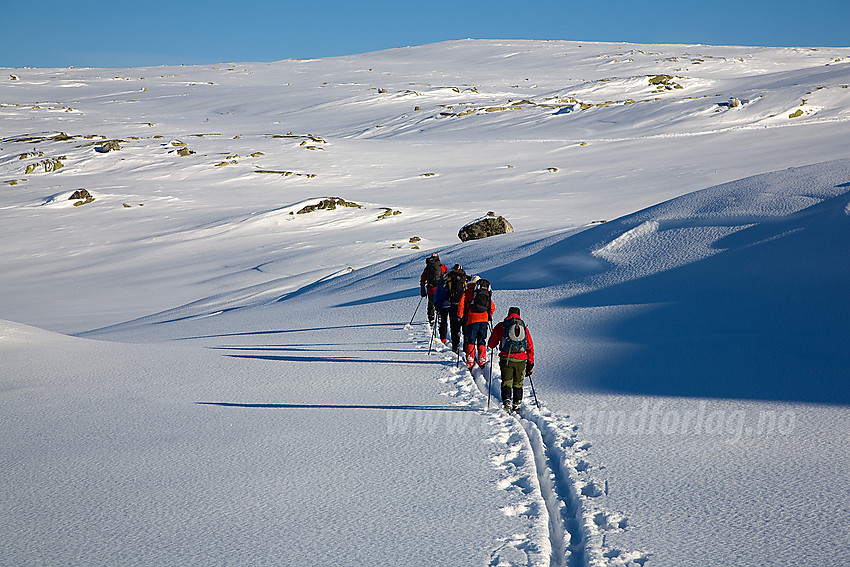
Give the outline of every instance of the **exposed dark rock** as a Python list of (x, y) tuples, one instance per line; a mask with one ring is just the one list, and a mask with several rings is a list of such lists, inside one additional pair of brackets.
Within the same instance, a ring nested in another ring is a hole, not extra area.
[(79, 189), (70, 196), (68, 200), (75, 200), (74, 206), (78, 206), (90, 203), (96, 199), (85, 189)]
[(502, 216), (496, 217), (491, 215), (468, 224), (461, 228), (457, 235), (461, 241), (475, 240), (506, 233), (514, 232), (512, 225)]
[(26, 166), (25, 173), (28, 174), (35, 172), (39, 167), (43, 168), (45, 173), (55, 171), (63, 167), (62, 159), (67, 159), (66, 155), (53, 159), (47, 159), (40, 162), (30, 164)]
[(106, 142), (100, 146), (95, 147), (95, 151), (99, 153), (107, 153), (113, 150), (120, 150), (121, 148), (119, 142), (116, 140), (111, 140)]
[(348, 202), (341, 198), (337, 197), (331, 197), (333, 198), (323, 199), (316, 204), (305, 206), (295, 214), (303, 214), (319, 210), (334, 210), (337, 206), (348, 207), (362, 208), (362, 206), (352, 202)]
[(385, 212), (377, 217), (377, 220), (380, 220), (388, 218), (394, 215), (399, 215), (403, 212), (399, 210), (395, 211), (393, 209), (386, 207), (381, 207)]

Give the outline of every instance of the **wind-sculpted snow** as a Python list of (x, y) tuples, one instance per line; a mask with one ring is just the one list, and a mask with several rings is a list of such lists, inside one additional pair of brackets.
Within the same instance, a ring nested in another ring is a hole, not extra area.
[(770, 174), (691, 194), (618, 221), (620, 228), (634, 226), (611, 240), (607, 235), (592, 252), (611, 263), (609, 270), (588, 280), (593, 289), (584, 290), (561, 302), (565, 307), (594, 308), (640, 304), (649, 308), (596, 329), (594, 333), (632, 345), (629, 354), (610, 356), (586, 374), (586, 387), (655, 394), (835, 403), (850, 404), (850, 390), (842, 379), (850, 359), (840, 345), (848, 339), (846, 296), (850, 279), (850, 268), (842, 253), (850, 243), (850, 224), (844, 211), (850, 198), (850, 162), (844, 161)]
[[(692, 193), (619, 219), (555, 239), (534, 255), (485, 271), (489, 278), (500, 283), (501, 289), (523, 289), (559, 286), (593, 285), (597, 295), (612, 284), (661, 273), (713, 256), (788, 238), (793, 240), (772, 245), (780, 248), (775, 255), (760, 262), (784, 273), (795, 270), (798, 263), (810, 263), (843, 273), (844, 263), (836, 260), (825, 262), (833, 246), (817, 246), (818, 239), (828, 242), (842, 242), (846, 237), (840, 214), (847, 200), (849, 174), (847, 160), (762, 175)], [(805, 249), (792, 233), (810, 231), (822, 233), (807, 239), (811, 246)], [(748, 268), (743, 258), (731, 273)]]

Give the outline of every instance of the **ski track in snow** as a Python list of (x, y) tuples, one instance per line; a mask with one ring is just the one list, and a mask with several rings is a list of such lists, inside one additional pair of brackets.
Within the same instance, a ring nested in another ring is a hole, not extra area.
[(496, 367), (491, 373), (490, 362), (482, 369), (467, 370), (462, 358), (432, 337), (432, 326), (426, 324), (406, 327), (412, 341), (424, 349), (427, 343), (431, 355), (442, 357), (447, 367), (438, 380), (455, 388), (444, 394), (454, 399), (456, 405), (474, 407), (485, 418), (494, 450), (492, 464), (501, 476), (498, 487), (511, 494), (501, 512), (509, 516), (525, 515), (530, 521), (529, 534), (516, 534), (502, 541), (491, 553), (490, 566), (612, 567), (645, 565), (649, 558), (647, 552), (623, 550), (607, 545), (606, 534), (621, 532), (628, 527), (627, 517), (608, 511), (595, 501), (607, 493), (607, 485), (592, 477), (593, 465), (586, 458), (591, 444), (580, 439), (577, 426), (565, 416), (552, 413), (541, 402), (537, 408), (529, 379), (524, 388), (525, 396), (519, 415), (510, 415), (501, 410), (500, 373)]

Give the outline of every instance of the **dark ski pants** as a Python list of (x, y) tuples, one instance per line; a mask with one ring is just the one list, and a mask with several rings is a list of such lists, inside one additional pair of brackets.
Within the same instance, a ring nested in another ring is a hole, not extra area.
[(499, 364), (501, 373), (502, 387), (505, 388), (522, 389), (525, 373), (526, 365), (526, 361), (504, 356), (500, 356)]
[(436, 307), (434, 301), (434, 293), (428, 293), (427, 297), (428, 301), (427, 312), (428, 320), (430, 324), (433, 324), (435, 320), (435, 315)]
[(462, 325), (461, 319), (457, 314), (457, 306), (452, 306), (449, 311), (449, 315), (452, 347), (453, 352), (458, 350), (460, 339), (460, 333)]
[(447, 327), (450, 308), (441, 309), (441, 308), (436, 310), (438, 320), (439, 328), (439, 337), (442, 342), (446, 339), (447, 331)]
[(484, 345), (486, 348), (488, 330), (490, 329), (487, 321), (482, 321), (484, 322), (470, 323), (464, 329), (465, 340), (467, 346), (472, 345)]

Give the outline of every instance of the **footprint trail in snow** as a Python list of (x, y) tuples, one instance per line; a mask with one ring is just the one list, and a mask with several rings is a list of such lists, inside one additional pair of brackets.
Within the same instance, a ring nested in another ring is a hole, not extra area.
[(412, 341), (446, 362), (438, 379), (451, 388), (444, 394), (453, 399), (456, 405), (474, 408), (479, 412), (469, 415), (479, 423), (466, 422), (463, 430), (484, 432), (492, 445), (491, 464), (500, 475), (496, 486), (506, 493), (502, 514), (527, 519), (527, 531), (502, 539), (491, 553), (490, 566), (552, 566), (591, 567), (644, 566), (649, 558), (649, 553), (626, 551), (607, 545), (605, 535), (626, 530), (629, 524), (625, 516), (605, 510), (598, 501), (607, 491), (607, 486), (593, 475), (594, 467), (587, 456), (592, 444), (579, 438), (578, 427), (563, 416), (549, 411), (541, 402), (539, 410), (529, 392), (518, 415), (507, 414), (501, 408), (499, 367), (489, 368), (468, 370), (461, 359), (440, 342), (431, 342), (431, 326), (425, 325), (404, 326)]

